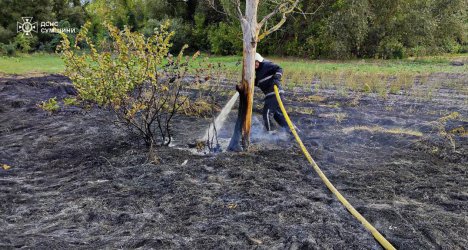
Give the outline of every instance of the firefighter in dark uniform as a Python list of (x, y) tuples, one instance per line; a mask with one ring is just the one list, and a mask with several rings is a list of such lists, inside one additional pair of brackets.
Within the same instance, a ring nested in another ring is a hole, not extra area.
[(267, 131), (271, 131), (272, 129), (270, 116), (272, 116), (279, 125), (285, 130), (289, 131), (287, 123), (282, 113), (275, 95), (274, 89), (274, 85), (277, 85), (281, 98), (284, 91), (281, 85), (281, 80), (283, 72), (282, 68), (275, 64), (271, 62), (264, 59), (260, 54), (256, 53), (255, 58), (255, 67), (256, 71), (255, 86), (259, 87), (265, 95), (264, 101), (263, 116), (265, 127)]

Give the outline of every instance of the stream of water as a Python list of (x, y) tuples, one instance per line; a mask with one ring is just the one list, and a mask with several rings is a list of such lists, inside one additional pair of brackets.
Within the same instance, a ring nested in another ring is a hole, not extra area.
[(220, 131), (225, 121), (237, 100), (239, 96), (239, 92), (236, 92), (231, 98), (228, 102), (223, 108), (220, 113), (210, 125), (208, 129), (206, 131), (202, 139), (204, 141), (208, 141), (208, 139), (212, 139), (215, 134), (215, 131)]

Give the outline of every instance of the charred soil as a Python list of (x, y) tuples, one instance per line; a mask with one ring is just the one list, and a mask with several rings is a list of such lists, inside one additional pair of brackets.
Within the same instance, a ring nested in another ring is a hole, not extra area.
[[(330, 193), (289, 138), (274, 140), (253, 134), (253, 150), (243, 153), (224, 152), (208, 155), (197, 155), (185, 149), (187, 143), (202, 135), (209, 124), (206, 119), (180, 116), (175, 124), (176, 146), (156, 149), (158, 162), (148, 161), (148, 150), (133, 136), (109, 121), (111, 113), (96, 109), (86, 111), (76, 108), (66, 108), (51, 116), (37, 107), (38, 103), (54, 96), (64, 98), (75, 93), (67, 78), (57, 75), (39, 77), (5, 77), (0, 79), (0, 163), (12, 166), (9, 170), (0, 170), (0, 248), (139, 248), (210, 248), (311, 249), (381, 249), (380, 245), (371, 236)], [(350, 94), (344, 97), (332, 90), (315, 93), (298, 92), (286, 94), (286, 106), (292, 107), (291, 116), (301, 130), (300, 135), (318, 164), (343, 195), (398, 249), (464, 249), (468, 247), (468, 189), (467, 166), (468, 146), (466, 134), (455, 131), (467, 131), (467, 96), (447, 88), (441, 88), (432, 100), (424, 100), (405, 95), (391, 95), (384, 99), (370, 95)], [(221, 137), (229, 138), (236, 115), (232, 112), (225, 128), (220, 133)], [(441, 123), (440, 118), (456, 111), (460, 117)], [(322, 95), (314, 102), (304, 102), (304, 95)], [(434, 82), (441, 78), (461, 76), (434, 76)], [(254, 131), (262, 128), (258, 121)]]

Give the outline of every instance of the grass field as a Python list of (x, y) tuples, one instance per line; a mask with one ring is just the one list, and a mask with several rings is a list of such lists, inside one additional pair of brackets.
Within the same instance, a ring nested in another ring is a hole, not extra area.
[[(392, 74), (396, 75), (401, 73), (414, 74), (412, 75), (443, 72), (448, 73), (460, 73), (468, 71), (468, 64), (457, 68), (449, 64), (453, 61), (468, 61), (468, 54), (459, 54), (457, 55), (438, 56), (419, 58), (412, 58), (400, 60), (383, 60), (371, 59), (339, 61), (325, 60), (309, 60), (292, 58), (266, 57), (268, 59), (278, 64), (283, 67), (286, 73), (295, 74), (315, 74), (348, 72), (359, 73), (371, 73)], [(212, 57), (211, 60), (224, 63), (230, 70), (240, 69), (240, 66), (235, 66), (241, 61), (241, 57), (235, 56), (226, 56), (224, 57)]]
[(39, 53), (37, 54), (25, 55), (14, 57), (5, 57), (7, 56), (0, 57), (0, 73), (11, 74), (18, 74), (41, 73), (61, 73), (64, 69), (64, 63), (58, 55), (54, 54), (45, 54)]
[[(266, 57), (277, 63), (283, 67), (286, 75), (297, 75), (304, 76), (318, 74), (333, 74), (345, 72), (351, 73), (396, 75), (403, 74), (415, 75), (444, 72), (445, 73), (461, 73), (468, 72), (468, 54), (460, 54), (456, 55), (438, 56), (419, 58), (412, 58), (400, 60), (355, 60), (341, 61), (319, 60), (309, 60), (290, 58)], [(58, 54), (47, 54), (37, 53), (39, 54), (23, 55), (16, 57), (0, 57), (0, 73), (11, 74), (46, 73), (61, 73), (64, 69), (64, 63)], [(223, 63), (231, 73), (240, 72), (241, 68), (241, 57), (237, 56), (210, 57), (210, 61), (216, 63)], [(455, 61), (464, 61), (466, 65), (456, 67), (451, 65), (450, 62)]]

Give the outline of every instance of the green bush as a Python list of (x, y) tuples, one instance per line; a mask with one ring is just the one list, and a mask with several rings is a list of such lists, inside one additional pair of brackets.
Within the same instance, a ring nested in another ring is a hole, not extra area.
[(50, 113), (54, 113), (58, 111), (60, 108), (59, 104), (58, 106), (57, 98), (55, 97), (46, 101), (40, 102), (42, 103), (38, 105), (40, 108)]
[(0, 43), (4, 43), (5, 44), (11, 41), (11, 40), (14, 36), (14, 33), (7, 29), (6, 29), (0, 25)]
[(215, 54), (222, 55), (226, 55), (241, 54), (242, 50), (242, 34), (239, 28), (229, 24), (222, 22), (211, 26), (210, 26), (208, 30), (208, 38), (210, 45), (211, 51)]
[(460, 53), (468, 53), (468, 42), (467, 44), (463, 44), (460, 49)]
[(452, 53), (462, 53), (462, 50), (463, 46), (457, 42), (451, 39), (445, 39), (443, 42), (443, 47), (445, 51), (445, 52)]
[(418, 57), (422, 57), (430, 55), (435, 55), (440, 54), (444, 52), (442, 48), (434, 46), (425, 46), (419, 45), (408, 49), (406, 49), (408, 57), (409, 56)]
[(406, 57), (406, 51), (402, 43), (397, 40), (397, 39), (390, 37), (381, 41), (379, 45), (378, 52), (379, 57), (385, 59), (401, 59)]
[(195, 47), (195, 48), (199, 50), (208, 48), (209, 46), (207, 36), (207, 30), (205, 25), (205, 21), (206, 19), (205, 15), (199, 13), (194, 15), (194, 25), (192, 33), (192, 43)]
[[(105, 50), (94, 44), (88, 30), (91, 24), (87, 23), (76, 37), (75, 43), (71, 44), (66, 35), (62, 33), (63, 39), (60, 48), (63, 52), (63, 57), (65, 64), (65, 75), (71, 79), (78, 93), (77, 101), (86, 106), (93, 106), (112, 111), (120, 122), (124, 124), (143, 139), (148, 146), (169, 145), (173, 137), (172, 122), (175, 114), (184, 108), (190, 96), (185, 94), (191, 86), (201, 84), (201, 79), (207, 79), (204, 74), (211, 71), (209, 67), (198, 66), (193, 63), (200, 53), (196, 53), (193, 57), (183, 57), (183, 50), (175, 57), (168, 53), (171, 46), (170, 40), (175, 32), (168, 32), (169, 21), (160, 26), (149, 38), (138, 32), (132, 32), (128, 26), (122, 32), (112, 25), (106, 24), (110, 39)], [(82, 53), (79, 43), (86, 43), (90, 49), (89, 53)], [(75, 100), (65, 100), (65, 105), (74, 104)], [(187, 77), (189, 73), (194, 76), (194, 80), (187, 81)]]
[(16, 56), (17, 53), (16, 48), (16, 43), (12, 42), (8, 43), (10, 44), (0, 44), (0, 54), (10, 56)]
[(182, 18), (167, 18), (167, 17), (162, 20), (149, 19), (146, 23), (143, 29), (143, 34), (147, 37), (151, 36), (154, 32), (156, 30), (162, 25), (166, 23), (169, 23), (168, 30), (170, 32), (174, 32), (174, 36), (171, 40), (172, 42), (172, 46), (170, 50), (172, 53), (176, 53), (182, 49), (186, 43), (191, 43), (191, 31), (192, 29), (189, 24), (185, 22)]
[(37, 37), (33, 36), (27, 37), (29, 36), (26, 36), (22, 33), (20, 33), (15, 37), (14, 42), (16, 45), (17, 49), (23, 53), (28, 53), (32, 51), (34, 45), (37, 41)]

